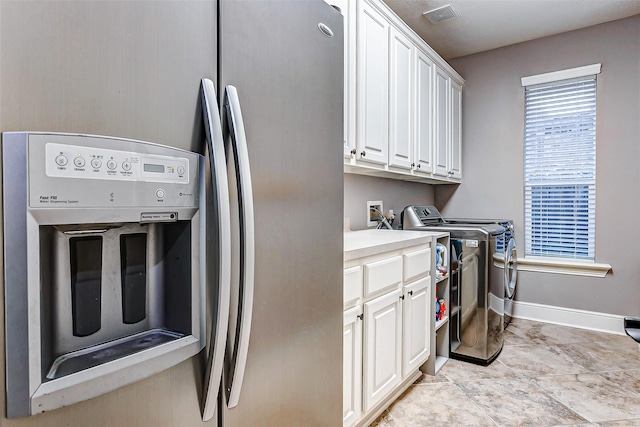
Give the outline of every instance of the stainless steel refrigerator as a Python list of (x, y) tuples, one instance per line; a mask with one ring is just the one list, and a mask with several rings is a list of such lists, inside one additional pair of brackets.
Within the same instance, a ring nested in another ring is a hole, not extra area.
[[(209, 344), (199, 355), (148, 378), (90, 400), (20, 420), (2, 418), (2, 425), (41, 426), (194, 426), (203, 424), (203, 407), (208, 399), (209, 426), (336, 426), (342, 423), (342, 231), (343, 201), (342, 142), (343, 23), (341, 14), (321, 0), (287, 1), (142, 1), (0, 2), (0, 130), (85, 133), (148, 141), (210, 155), (213, 166), (224, 150), (230, 198), (229, 233), (231, 251), (218, 254), (222, 231), (213, 224), (226, 222), (213, 190), (223, 175), (209, 179), (207, 190), (214, 215), (208, 219), (207, 297)], [(215, 332), (220, 300), (221, 262), (231, 259), (230, 280), (253, 264), (243, 290), (231, 288), (227, 336)], [(205, 380), (216, 368), (207, 368), (214, 343), (225, 361), (219, 391), (217, 378)], [(247, 152), (236, 161), (233, 131), (245, 134)], [(250, 245), (240, 236), (253, 226), (253, 259), (243, 251)], [(218, 129), (223, 137), (217, 153), (206, 149), (206, 140), (216, 143)], [(250, 181), (237, 177), (248, 160)], [(250, 339), (242, 344), (235, 332), (244, 329)], [(238, 178), (243, 189), (252, 188), (246, 199), (236, 185)], [(211, 123), (218, 108), (221, 124)], [(202, 105), (208, 100), (210, 116)]]

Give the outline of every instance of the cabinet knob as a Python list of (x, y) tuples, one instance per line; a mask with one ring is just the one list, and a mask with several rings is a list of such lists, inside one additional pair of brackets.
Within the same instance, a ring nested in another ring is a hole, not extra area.
[(357, 153), (356, 149), (355, 148), (351, 150), (351, 154), (354, 155)]
[(419, 164), (418, 163), (417, 168), (421, 168), (421, 164)]
[(358, 318), (356, 319), (363, 320), (363, 314), (358, 315), (356, 317)]
[(408, 293), (409, 295), (413, 295), (413, 291), (409, 291)]
[(366, 156), (366, 152), (364, 150), (360, 153), (362, 157), (365, 157)]
[(411, 167), (414, 168), (416, 166), (415, 163), (411, 163)]
[(402, 300), (406, 299), (405, 298), (404, 294), (403, 296), (402, 294), (399, 298)]

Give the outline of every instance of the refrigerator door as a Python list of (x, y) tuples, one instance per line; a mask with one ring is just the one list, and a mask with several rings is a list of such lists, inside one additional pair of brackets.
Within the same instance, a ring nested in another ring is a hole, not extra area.
[(226, 91), (225, 104), (232, 145), (228, 151), (233, 157), (233, 175), (236, 191), (233, 204), (237, 220), (237, 250), (233, 250), (238, 262), (238, 268), (234, 268), (232, 276), (233, 302), (231, 325), (229, 330), (225, 363), (227, 407), (231, 408), (237, 405), (241, 391), (248, 353), (254, 292), (255, 254), (255, 216), (253, 204), (253, 193), (247, 143), (243, 118), (236, 88), (232, 86), (227, 86)]
[[(237, 396), (231, 391), (230, 372), (222, 376), (225, 393), (221, 393), (220, 422), (225, 427), (264, 425), (336, 426), (342, 424), (342, 268), (343, 168), (342, 164), (343, 116), (343, 22), (338, 11), (319, 1), (221, 1), (220, 6), (219, 88), (235, 86), (241, 107), (252, 178), (255, 237), (255, 266), (253, 308), (250, 337), (241, 391)], [(234, 305), (243, 296), (233, 290), (229, 331), (234, 334), (230, 341), (239, 350), (234, 331), (243, 323), (236, 319)], [(223, 134), (230, 139), (228, 111), (223, 108)], [(230, 178), (231, 210), (234, 219), (234, 183)], [(228, 151), (228, 169), (234, 170), (235, 162)], [(236, 354), (228, 345), (230, 367)], [(232, 241), (239, 242), (239, 232), (232, 230)], [(228, 401), (235, 396), (238, 402)]]

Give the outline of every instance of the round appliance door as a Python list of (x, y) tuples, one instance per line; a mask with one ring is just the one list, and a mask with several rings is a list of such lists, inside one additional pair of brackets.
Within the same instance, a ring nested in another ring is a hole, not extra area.
[(504, 263), (505, 267), (505, 297), (512, 300), (514, 295), (517, 281), (517, 258), (516, 243), (514, 238), (511, 238), (508, 243), (507, 248), (505, 252), (505, 259)]
[(511, 238), (508, 243), (504, 256), (504, 280), (505, 292), (504, 305), (505, 307), (504, 324), (505, 329), (510, 322), (513, 314), (513, 300), (515, 293), (517, 281), (517, 258), (516, 243), (514, 238)]

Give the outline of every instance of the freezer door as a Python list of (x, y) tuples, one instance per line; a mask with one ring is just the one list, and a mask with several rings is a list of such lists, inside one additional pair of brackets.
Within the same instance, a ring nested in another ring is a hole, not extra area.
[[(220, 2), (220, 89), (234, 85), (241, 108), (252, 178), (255, 237), (254, 291), (250, 338), (240, 393), (232, 391), (239, 374), (226, 369), (238, 365), (242, 344), (234, 332), (244, 326), (234, 303), (244, 298), (240, 291), (232, 290), (228, 346), (221, 406), (221, 422), (224, 427), (264, 425), (335, 426), (342, 424), (342, 312), (343, 122), (343, 15), (323, 1), (230, 1)], [(226, 107), (222, 112), (225, 138), (231, 139)], [(235, 173), (230, 173), (232, 218), (234, 214)], [(229, 170), (235, 168), (235, 160), (227, 152)], [(237, 241), (238, 225), (233, 225), (232, 243)], [(232, 278), (239, 266), (232, 261)]]

